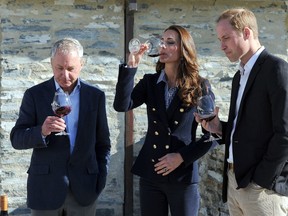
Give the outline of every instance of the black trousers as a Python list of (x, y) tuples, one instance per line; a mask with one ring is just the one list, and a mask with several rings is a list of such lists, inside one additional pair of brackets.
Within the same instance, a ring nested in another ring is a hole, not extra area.
[(171, 216), (198, 216), (198, 212), (200, 203), (200, 197), (198, 184), (169, 183), (157, 183), (150, 181), (146, 179), (140, 178), (140, 200), (141, 216), (168, 216), (170, 209)]

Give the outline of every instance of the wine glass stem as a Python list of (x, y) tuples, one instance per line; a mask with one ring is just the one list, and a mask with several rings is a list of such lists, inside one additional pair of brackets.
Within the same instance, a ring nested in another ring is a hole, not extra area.
[(209, 141), (212, 141), (212, 136), (211, 135), (209, 122), (207, 126), (207, 127), (209, 135)]

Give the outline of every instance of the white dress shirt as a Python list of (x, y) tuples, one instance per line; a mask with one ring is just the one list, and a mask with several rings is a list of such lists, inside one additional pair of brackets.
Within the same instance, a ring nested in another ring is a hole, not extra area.
[(244, 68), (240, 61), (239, 66), (240, 74), (241, 74), (239, 86), (238, 94), (236, 103), (235, 116), (233, 123), (233, 127), (230, 138), (229, 155), (228, 160), (227, 158), (228, 163), (232, 163), (234, 162), (233, 157), (233, 137), (235, 130), (236, 123), (237, 121), (238, 113), (242, 98), (245, 87), (251, 71), (256, 61), (261, 53), (265, 48), (264, 46), (261, 46), (261, 48), (257, 50), (257, 51), (249, 60), (244, 66)]

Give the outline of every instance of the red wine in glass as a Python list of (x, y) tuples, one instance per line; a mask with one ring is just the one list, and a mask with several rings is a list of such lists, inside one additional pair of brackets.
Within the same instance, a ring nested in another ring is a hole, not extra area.
[(213, 120), (216, 115), (215, 113), (211, 113), (204, 115), (206, 114), (199, 114), (199, 110), (198, 113), (201, 119), (202, 120), (208, 121), (207, 122), (212, 120), (212, 118)]
[(161, 46), (161, 42), (160, 38), (156, 37), (153, 37), (149, 39), (149, 40), (145, 42), (148, 46), (148, 50), (146, 52), (149, 57), (157, 57), (161, 54), (159, 54)]
[(150, 54), (147, 56), (152, 57), (158, 57), (160, 55), (158, 54)]
[[(51, 104), (53, 112), (54, 110), (55, 115), (61, 118), (62, 118), (67, 115), (71, 112), (71, 103), (70, 98), (68, 93), (64, 92), (55, 92), (55, 93), (52, 104)], [(61, 132), (54, 134), (57, 135), (68, 135), (68, 133), (64, 131), (61, 131)]]
[[(216, 116), (215, 109), (215, 104), (213, 98), (209, 95), (206, 95), (199, 97), (197, 103), (197, 112), (199, 116), (202, 120), (210, 121)], [(206, 141), (213, 141), (213, 136), (212, 138), (211, 134), (209, 130), (209, 139)]]
[(58, 108), (54, 111), (55, 115), (57, 115), (58, 117), (62, 117), (61, 118), (67, 115), (71, 112), (71, 106), (63, 106)]

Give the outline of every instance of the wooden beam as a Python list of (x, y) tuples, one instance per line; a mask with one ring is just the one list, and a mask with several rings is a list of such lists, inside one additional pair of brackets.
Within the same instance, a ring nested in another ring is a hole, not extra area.
[[(133, 187), (133, 176), (130, 171), (133, 164), (133, 150), (134, 138), (133, 133), (134, 125), (133, 114), (132, 110), (125, 113), (125, 148), (124, 171), (124, 199), (123, 216), (133, 216), (133, 196), (134, 192)], [(126, 0), (125, 3), (125, 60), (126, 63), (129, 53), (128, 47), (129, 41), (133, 38), (134, 34), (133, 29), (134, 31), (134, 13), (137, 9), (137, 5), (136, 0)]]

